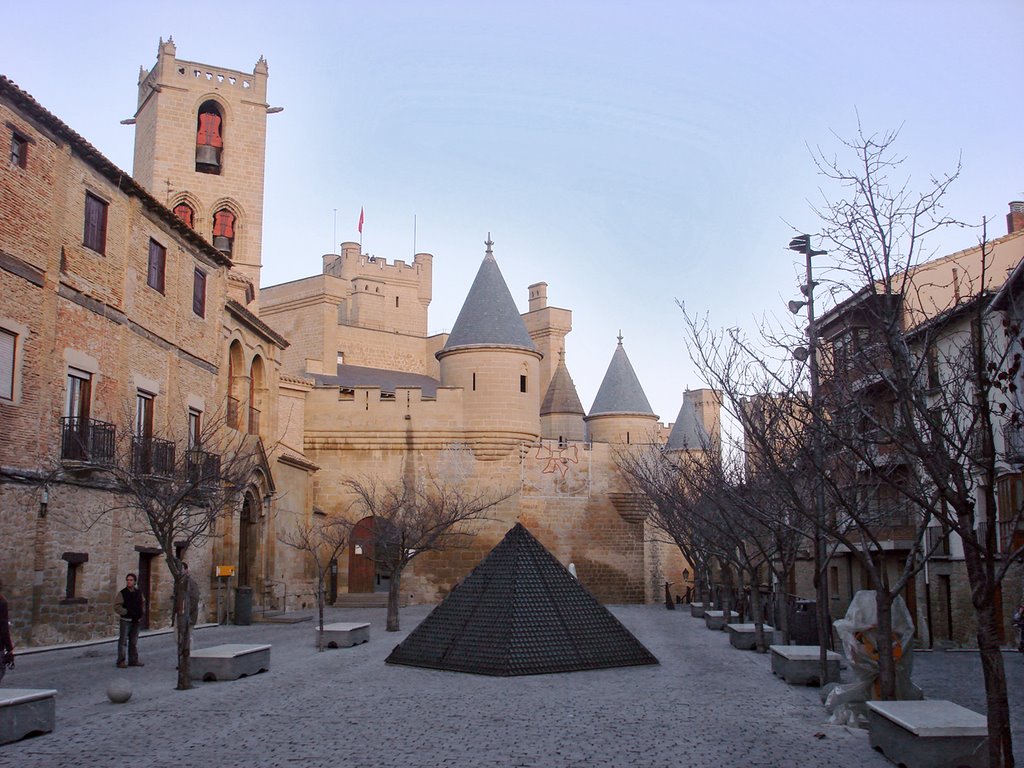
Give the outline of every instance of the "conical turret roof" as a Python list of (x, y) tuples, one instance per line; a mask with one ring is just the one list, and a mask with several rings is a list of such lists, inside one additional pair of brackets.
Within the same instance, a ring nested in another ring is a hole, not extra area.
[(701, 450), (710, 445), (711, 437), (698, 415), (696, 405), (693, 401), (684, 396), (684, 401), (670, 433), (666, 446), (667, 451)]
[(564, 352), (560, 352), (559, 361), (553, 374), (540, 409), (541, 416), (557, 413), (564, 414), (575, 414), (584, 415), (585, 413), (573, 381), (567, 369), (564, 359)]
[(590, 417), (607, 414), (635, 414), (655, 416), (653, 411), (622, 345), (622, 338), (620, 334), (617, 346), (589, 414)]
[(658, 663), (657, 659), (549, 552), (518, 522), (481, 562), (389, 655), (386, 662), (454, 671), (503, 676), (540, 674)]
[(442, 352), (464, 347), (516, 347), (536, 352), (536, 348), (532, 341), (495, 260), (491, 248), (493, 244), (488, 237), (486, 254)]

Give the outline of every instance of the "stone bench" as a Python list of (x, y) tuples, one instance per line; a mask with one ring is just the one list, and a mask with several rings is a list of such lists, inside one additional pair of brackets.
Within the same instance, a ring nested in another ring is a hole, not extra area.
[(207, 648), (192, 650), (190, 656), (190, 676), (192, 680), (213, 681), (233, 680), (269, 670), (271, 644), (225, 644)]
[[(729, 635), (730, 644), (734, 647), (741, 650), (752, 650), (756, 649), (756, 628), (754, 623), (731, 623), (726, 625), (726, 629)], [(770, 645), (773, 638), (773, 627), (767, 624), (762, 624), (763, 634)]]
[(702, 602), (691, 602), (690, 605), (690, 611), (692, 617), (700, 618), (704, 617), (705, 609), (705, 604)]
[(920, 700), (916, 701), (867, 701), (869, 740), (870, 746), (881, 752), (892, 762), (912, 768), (988, 768), (988, 753), (987, 722), (985, 716), (946, 700)]
[(827, 652), (826, 672), (827, 680), (820, 681), (819, 646), (770, 645), (769, 649), (771, 658), (771, 672), (781, 677), (788, 683), (794, 685), (823, 685), (829, 682), (838, 682), (840, 675), (840, 654), (831, 651)]
[(724, 630), (727, 623), (739, 618), (739, 614), (730, 610), (728, 620), (723, 610), (706, 610), (704, 616), (706, 627), (710, 630), (715, 630), (719, 631)]
[(53, 732), (55, 724), (55, 695), (58, 691), (51, 689), (0, 689), (0, 745), (17, 741), (30, 735)]
[[(342, 648), (368, 642), (369, 636), (370, 623), (341, 623), (324, 624), (323, 639), (324, 647), (331, 648)], [(319, 626), (314, 628), (319, 634)]]

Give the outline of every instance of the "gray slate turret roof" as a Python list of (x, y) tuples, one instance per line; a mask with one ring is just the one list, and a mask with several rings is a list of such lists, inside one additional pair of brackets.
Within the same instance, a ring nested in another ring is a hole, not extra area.
[(536, 348), (531, 339), (491, 251), (492, 243), (488, 240), (487, 252), (443, 350), (447, 351), (463, 347), (516, 347), (536, 352)]
[(573, 381), (564, 362), (564, 353), (560, 353), (559, 361), (553, 374), (540, 409), (541, 416), (557, 413), (562, 414), (575, 414), (584, 415), (585, 413)]
[(667, 451), (700, 450), (710, 445), (711, 438), (702, 421), (698, 418), (696, 406), (692, 401), (684, 397), (684, 401), (669, 436), (666, 447)]
[(590, 417), (607, 414), (628, 414), (655, 415), (624, 350), (621, 336), (589, 414)]

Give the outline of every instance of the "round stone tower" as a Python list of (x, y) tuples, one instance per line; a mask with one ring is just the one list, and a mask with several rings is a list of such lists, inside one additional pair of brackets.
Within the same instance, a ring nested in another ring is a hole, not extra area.
[(498, 267), (492, 251), (493, 244), (488, 237), (486, 254), (445, 346), (435, 355), (439, 361), (441, 386), (462, 388), (464, 429), (468, 441), (478, 458), (500, 458), (522, 444), (535, 442), (540, 434), (539, 364), (542, 357), (533, 343)]

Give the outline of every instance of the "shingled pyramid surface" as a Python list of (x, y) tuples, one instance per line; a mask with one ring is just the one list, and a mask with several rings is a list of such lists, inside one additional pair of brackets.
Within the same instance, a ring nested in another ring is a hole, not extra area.
[(656, 658), (518, 522), (481, 562), (388, 656), (388, 663), (497, 676), (530, 675), (658, 663)]

